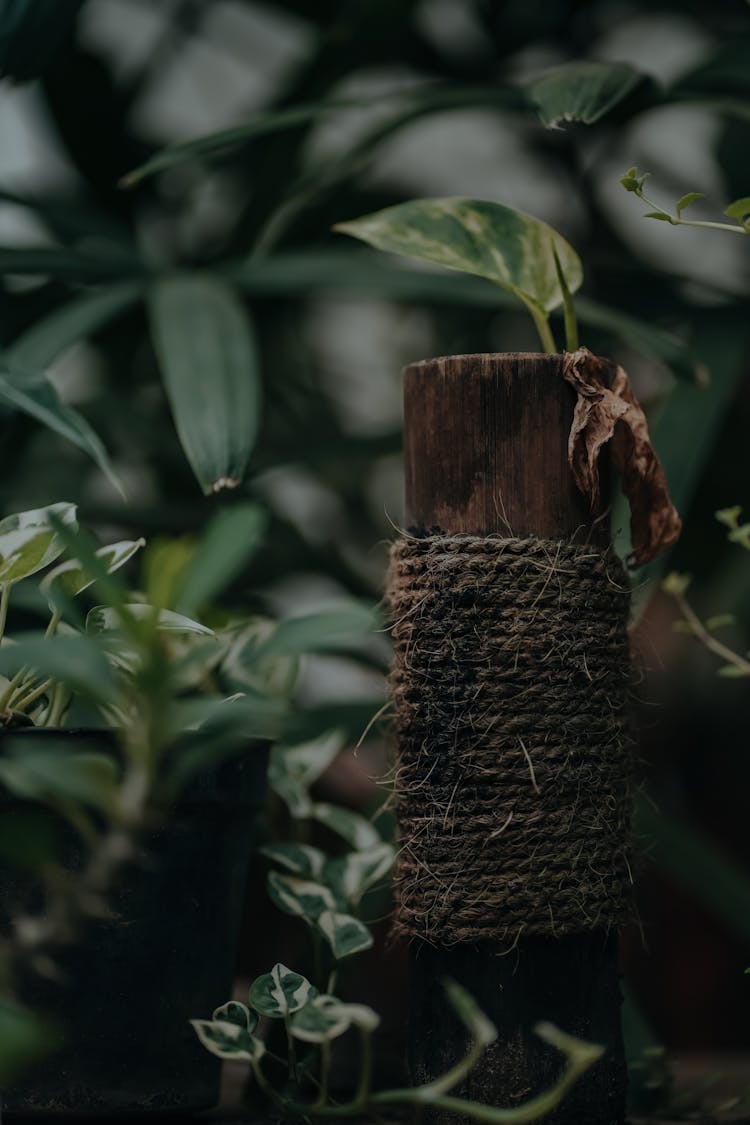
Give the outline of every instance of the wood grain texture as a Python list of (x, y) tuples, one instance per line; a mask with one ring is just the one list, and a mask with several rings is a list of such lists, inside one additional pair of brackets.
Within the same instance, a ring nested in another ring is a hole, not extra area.
[[(609, 532), (604, 513), (592, 512), (576, 488), (567, 462), (567, 447), (574, 406), (574, 393), (561, 377), (561, 356), (510, 353), (453, 356), (411, 364), (404, 372), (406, 527), (413, 532), (531, 535), (608, 544)], [(459, 1093), (494, 1106), (515, 1106), (551, 1085), (560, 1070), (560, 1058), (533, 1035), (534, 1023), (549, 1019), (564, 1030), (606, 1046), (604, 1058), (578, 1082), (561, 1107), (545, 1120), (556, 1125), (621, 1125), (625, 1118), (626, 1073), (620, 1016), (617, 935), (595, 932), (561, 938), (526, 938), (510, 952), (487, 942), (444, 950), (416, 941), (410, 948), (410, 1064), (414, 1082), (429, 1081), (458, 1059), (466, 1049), (465, 1033), (446, 1003), (440, 981), (451, 976), (472, 993), (499, 1029), (499, 1037)], [(431, 1120), (442, 1125), (457, 1118), (433, 1114)]]
[(606, 539), (607, 531), (576, 487), (568, 467), (568, 439), (574, 407), (574, 394), (561, 377), (561, 356), (520, 353), (451, 356), (412, 364), (404, 372), (406, 525), (450, 533), (502, 533), (516, 535), (535, 534), (552, 538), (590, 537), (592, 527), (599, 538)]

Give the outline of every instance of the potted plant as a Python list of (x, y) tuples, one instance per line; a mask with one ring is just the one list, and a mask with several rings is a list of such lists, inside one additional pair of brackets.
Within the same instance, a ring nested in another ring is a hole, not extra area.
[[(187, 1021), (195, 1008), (231, 986), (245, 874), (264, 789), (267, 739), (277, 728), (290, 682), (288, 659), (264, 655), (261, 637), (274, 631), (271, 623), (231, 619), (216, 631), (169, 607), (179, 598), (180, 609), (206, 607), (258, 545), (264, 521), (256, 505), (241, 505), (218, 516), (198, 544), (162, 544), (146, 558), (146, 593), (129, 592), (116, 573), (144, 544), (142, 540), (97, 546), (76, 527), (74, 505), (58, 504), (0, 520), (0, 615), (5, 633), (13, 594), (42, 576), (35, 599), (50, 608), (45, 632), (3, 637), (0, 653), (2, 717), (0, 728), (0, 854), (3, 858), (3, 959), (15, 996), (12, 1014), (22, 1002), (54, 1026), (54, 1050), (3, 1091), (6, 1111), (106, 1113), (204, 1108), (216, 1103), (219, 1065), (196, 1049)], [(16, 865), (3, 853), (2, 841), (16, 841)], [(93, 591), (100, 601), (83, 612), (80, 605)]]

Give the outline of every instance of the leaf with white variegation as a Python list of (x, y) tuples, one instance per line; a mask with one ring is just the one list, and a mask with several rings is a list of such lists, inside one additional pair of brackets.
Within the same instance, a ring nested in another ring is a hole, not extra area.
[(342, 807), (326, 803), (315, 803), (312, 807), (309, 815), (342, 837), (356, 850), (372, 849), (380, 845), (382, 841), (377, 829), (367, 819), (360, 815)]
[(309, 794), (309, 788), (328, 768), (344, 747), (346, 737), (343, 731), (335, 730), (326, 733), (319, 738), (293, 746), (277, 746), (272, 749), (269, 765), (268, 779), (269, 787), (283, 799), (293, 817), (306, 817), (312, 814), (313, 804)]
[(293, 874), (302, 878), (320, 881), (328, 858), (320, 849), (307, 845), (291, 843), (280, 843), (265, 846), (260, 849), (261, 854)]
[(268, 878), (268, 889), (270, 898), (277, 907), (284, 912), (302, 918), (310, 924), (316, 921), (323, 912), (335, 910), (337, 903), (330, 888), (317, 882), (275, 872), (270, 872)]
[(580, 259), (568, 242), (544, 222), (496, 202), (453, 197), (417, 200), (397, 205), (363, 217), (336, 225), (334, 229), (362, 240), (381, 250), (402, 254), (487, 278), (545, 314), (561, 305), (563, 300), (552, 250), (554, 246), (571, 294), (581, 286), (583, 275)]
[(334, 958), (338, 961), (368, 949), (373, 946), (373, 938), (368, 928), (358, 919), (350, 915), (331, 910), (326, 910), (317, 917), (317, 925), (329, 944)]
[(229, 1001), (215, 1010), (212, 1017), (214, 1022), (229, 1023), (238, 1026), (251, 1033), (255, 1030), (259, 1022), (259, 1017), (256, 1011), (252, 1011), (245, 1005), (236, 1001)]
[(257, 351), (251, 322), (234, 289), (223, 280), (209, 275), (194, 274), (167, 278), (155, 284), (148, 299), (152, 337), (180, 442), (203, 491), (208, 494), (236, 487), (241, 482), (256, 439), (260, 419), (261, 389)]
[(0, 586), (18, 581), (36, 573), (58, 558), (64, 549), (64, 545), (50, 523), (49, 514), (54, 514), (64, 525), (76, 527), (76, 506), (69, 503), (58, 503), (47, 507), (13, 514), (0, 521)]
[(13, 644), (3, 645), (0, 649), (0, 674), (14, 676), (23, 666), (32, 669), (41, 677), (59, 680), (73, 691), (81, 694), (86, 698), (111, 704), (117, 699), (119, 686), (100, 644), (85, 636), (76, 634), (49, 637), (40, 633), (16, 634)]
[(647, 81), (646, 75), (625, 63), (582, 60), (563, 64), (553, 68), (525, 83), (524, 92), (536, 109), (543, 124), (548, 127), (558, 127), (561, 122), (579, 122), (585, 124), (593, 124), (602, 118), (636, 89)]
[[(135, 618), (143, 620), (155, 620), (156, 627), (161, 631), (183, 634), (196, 634), (204, 636), (214, 636), (213, 630), (180, 614), (163, 609), (156, 612), (153, 607), (145, 603), (128, 603), (127, 610)], [(95, 606), (89, 612), (86, 619), (86, 633), (95, 634), (121, 630), (121, 620), (116, 609), (105, 606)]]
[(291, 1024), (292, 1036), (305, 1042), (322, 1043), (337, 1038), (353, 1026), (370, 1033), (379, 1025), (380, 1019), (372, 1009), (364, 1005), (344, 1003), (331, 995), (323, 994), (316, 997), (293, 1017)]
[(265, 1047), (262, 1041), (236, 1024), (224, 1021), (192, 1020), (190, 1022), (203, 1046), (212, 1054), (224, 1060), (258, 1062), (265, 1054)]
[(289, 969), (281, 963), (277, 963), (270, 972), (255, 979), (249, 989), (249, 1002), (257, 1013), (273, 1018), (285, 1018), (301, 1009), (318, 996), (318, 990), (303, 976)]
[(382, 843), (366, 850), (352, 852), (345, 856), (328, 862), (325, 869), (326, 882), (347, 902), (356, 907), (365, 892), (383, 879), (392, 866), (395, 856), (395, 849), (387, 843)]
[[(40, 584), (40, 589), (49, 597), (53, 592), (53, 588), (59, 588), (67, 597), (74, 597), (90, 587), (96, 580), (78, 560), (70, 560), (60, 564), (47, 573)], [(121, 541), (104, 546), (96, 551), (96, 556), (102, 560), (110, 574), (124, 566), (146, 542), (142, 538), (135, 541)], [(55, 607), (50, 602), (51, 608)]]

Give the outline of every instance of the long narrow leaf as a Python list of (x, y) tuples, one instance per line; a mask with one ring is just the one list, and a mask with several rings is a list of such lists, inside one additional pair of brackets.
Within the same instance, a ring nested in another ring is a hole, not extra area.
[(149, 306), (152, 334), (179, 439), (196, 476), (206, 494), (237, 486), (242, 478), (258, 432), (261, 390), (254, 333), (248, 316), (233, 289), (219, 278), (196, 274), (171, 277), (156, 283), (150, 293)]
[(126, 252), (112, 244), (106, 251), (94, 253), (50, 246), (19, 248), (0, 247), (0, 273), (7, 274), (51, 276), (65, 281), (94, 282), (109, 280), (121, 280), (125, 277), (141, 277), (147, 274), (147, 266), (134, 255)]
[(144, 163), (125, 175), (120, 181), (119, 187), (129, 188), (156, 173), (191, 159), (213, 156), (226, 152), (258, 137), (298, 126), (351, 105), (361, 105), (361, 102), (305, 104), (259, 115), (251, 120), (229, 128), (202, 135), (187, 141), (174, 143), (161, 150)]
[(8, 365), (7, 361), (0, 359), (0, 400), (31, 416), (70, 441), (89, 455), (109, 479), (120, 494), (124, 496), (122, 487), (114, 472), (106, 450), (101, 440), (82, 415), (61, 401), (55, 388), (44, 375), (23, 375)]
[(258, 504), (239, 504), (216, 515), (205, 532), (187, 568), (178, 600), (178, 608), (185, 613), (194, 613), (201, 607), (210, 603), (239, 574), (260, 545), (266, 527), (267, 517)]
[(30, 371), (42, 371), (70, 346), (92, 334), (136, 301), (143, 292), (142, 284), (137, 282), (126, 282), (113, 285), (84, 295), (64, 304), (16, 338), (7, 350), (6, 355), (15, 364)]

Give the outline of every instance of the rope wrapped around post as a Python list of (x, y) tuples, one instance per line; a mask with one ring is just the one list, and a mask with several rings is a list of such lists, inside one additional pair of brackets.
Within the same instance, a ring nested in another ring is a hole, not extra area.
[(629, 714), (631, 676), (627, 624), (630, 587), (617, 556), (588, 545), (531, 537), (428, 535), (400, 538), (392, 548), (388, 588), (395, 656), (390, 684), (396, 712), (398, 811), (401, 845), (397, 874), (396, 932), (443, 947), (488, 939), (511, 946), (523, 935), (559, 936), (616, 927), (631, 913), (630, 826), (633, 742)]

